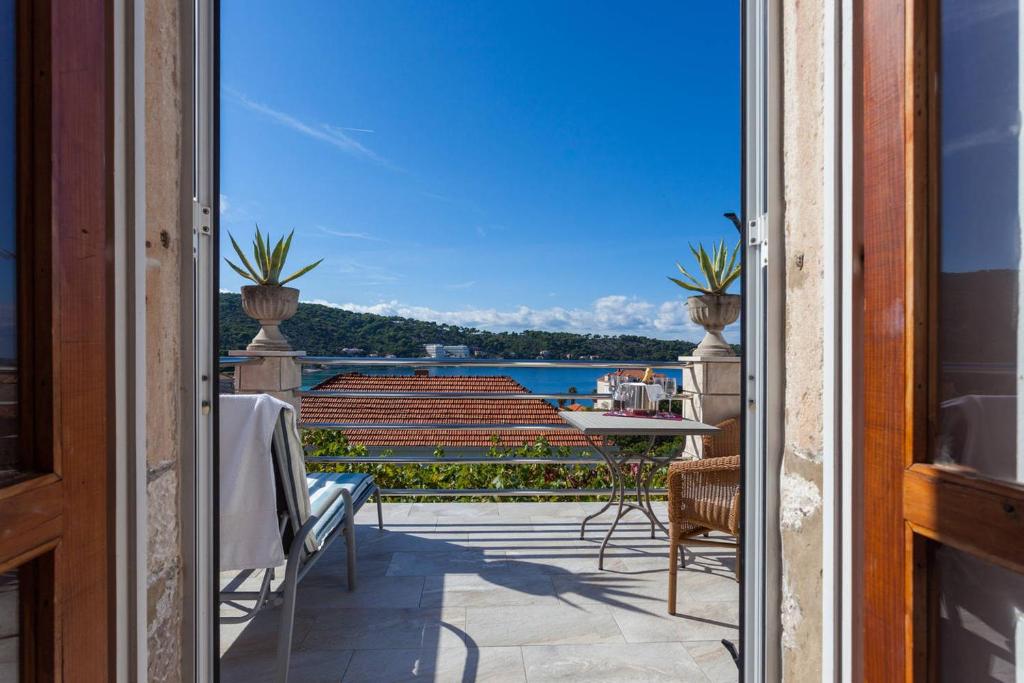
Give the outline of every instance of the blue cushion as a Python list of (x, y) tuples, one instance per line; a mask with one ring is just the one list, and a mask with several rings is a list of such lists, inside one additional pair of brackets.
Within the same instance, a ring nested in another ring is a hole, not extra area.
[(311, 514), (318, 517), (312, 533), (318, 547), (322, 546), (324, 542), (345, 518), (344, 500), (341, 494), (342, 489), (349, 491), (354, 504), (358, 504), (360, 500), (369, 489), (374, 481), (371, 475), (360, 473), (322, 472), (320, 473), (307, 473), (306, 478), (310, 498)]

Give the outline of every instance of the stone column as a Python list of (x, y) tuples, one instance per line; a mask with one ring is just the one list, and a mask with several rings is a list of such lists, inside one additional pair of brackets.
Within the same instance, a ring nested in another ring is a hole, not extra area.
[[(710, 425), (715, 425), (726, 419), (739, 416), (740, 412), (741, 365), (739, 356), (685, 356), (678, 359), (684, 364), (683, 373), (682, 390), (687, 397), (683, 402), (683, 416)], [(702, 442), (700, 438), (689, 439), (683, 454), (697, 458), (702, 457)]]
[(300, 398), (296, 392), (302, 385), (301, 365), (297, 359), (306, 355), (306, 351), (258, 351), (241, 350), (228, 352), (230, 356), (251, 358), (252, 360), (235, 368), (235, 392), (241, 394), (265, 393), (292, 404), (298, 412), (300, 408)]

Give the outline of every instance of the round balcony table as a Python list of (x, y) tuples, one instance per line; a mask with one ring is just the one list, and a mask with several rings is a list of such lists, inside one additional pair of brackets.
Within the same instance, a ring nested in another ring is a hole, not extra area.
[[(646, 516), (651, 524), (651, 537), (655, 538), (656, 526), (667, 534), (667, 530), (654, 513), (650, 499), (650, 483), (654, 473), (679, 457), (675, 455), (665, 457), (652, 455), (657, 437), (702, 436), (716, 432), (718, 428), (696, 421), (687, 419), (677, 420), (606, 415), (599, 411), (560, 411), (559, 416), (582, 434), (593, 449), (598, 452), (607, 463), (612, 481), (612, 494), (601, 509), (585, 518), (581, 523), (580, 538), (584, 538), (587, 523), (617, 505), (616, 515), (602, 542), (598, 557), (598, 568), (602, 571), (605, 550), (621, 519), (632, 510), (638, 510)], [(606, 436), (649, 436), (645, 450), (641, 453), (621, 453), (597, 442), (594, 437)], [(627, 499), (625, 468), (633, 464), (639, 465), (636, 480), (636, 502)]]

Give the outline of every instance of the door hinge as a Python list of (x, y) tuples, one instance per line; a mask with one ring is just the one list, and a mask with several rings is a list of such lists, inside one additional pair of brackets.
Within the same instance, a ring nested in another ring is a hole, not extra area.
[(197, 234), (209, 236), (212, 232), (212, 214), (211, 207), (203, 205), (198, 202), (194, 202), (194, 221), (193, 219), (194, 230)]
[(758, 254), (761, 267), (767, 266), (768, 262), (768, 255), (767, 214), (762, 214), (747, 222), (746, 244), (748, 248), (758, 250), (750, 255), (753, 259), (756, 254)]
[(193, 235), (192, 239), (193, 259), (198, 259), (200, 237), (209, 237), (212, 233), (211, 208), (194, 200), (193, 203)]

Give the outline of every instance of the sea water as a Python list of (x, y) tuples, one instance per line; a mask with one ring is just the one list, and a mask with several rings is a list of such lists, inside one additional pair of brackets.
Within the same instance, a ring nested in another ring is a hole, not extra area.
[[(431, 375), (440, 376), (508, 376), (522, 385), (532, 393), (544, 394), (565, 393), (573, 386), (579, 394), (595, 393), (597, 379), (614, 370), (607, 368), (552, 368), (510, 367), (504, 368), (461, 366), (463, 367), (432, 367), (428, 368)], [(303, 374), (303, 389), (310, 389), (317, 384), (337, 374), (356, 372), (369, 375), (414, 375), (414, 369), (410, 367), (362, 366), (337, 366), (329, 368), (311, 368)], [(589, 405), (591, 401), (581, 401), (580, 403)]]

